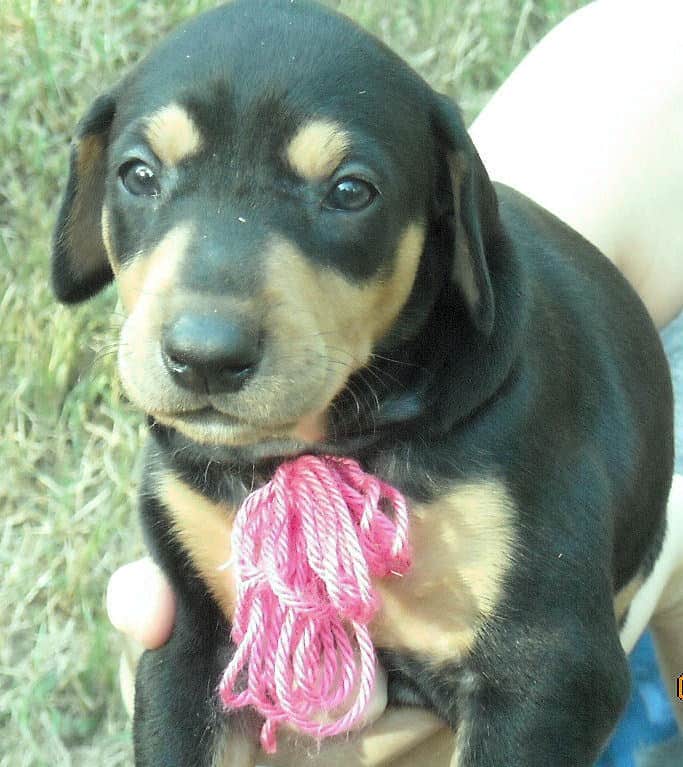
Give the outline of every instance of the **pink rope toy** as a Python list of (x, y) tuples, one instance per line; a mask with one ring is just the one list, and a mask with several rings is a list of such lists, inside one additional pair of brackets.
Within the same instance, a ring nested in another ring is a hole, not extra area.
[[(306, 455), (279, 466), (270, 482), (247, 497), (237, 512), (232, 534), (237, 600), (231, 635), (237, 649), (218, 686), (221, 699), (227, 708), (251, 706), (265, 718), (260, 740), (266, 753), (276, 752), (276, 726), (285, 722), (318, 739), (346, 732), (361, 722), (375, 686), (375, 652), (367, 626), (380, 607), (370, 578), (404, 574), (410, 567), (407, 505), (399, 491), (364, 471), (352, 459)], [(322, 723), (320, 716), (350, 705), (348, 711), (333, 721)]]

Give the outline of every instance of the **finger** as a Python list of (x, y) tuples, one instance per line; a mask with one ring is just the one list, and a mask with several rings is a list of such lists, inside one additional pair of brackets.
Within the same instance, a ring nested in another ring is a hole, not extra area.
[(148, 557), (120, 567), (111, 577), (108, 585), (106, 602), (110, 621), (118, 630), (141, 643), (148, 649), (155, 649), (166, 642), (172, 631), (175, 614), (175, 598), (168, 582), (158, 567)]

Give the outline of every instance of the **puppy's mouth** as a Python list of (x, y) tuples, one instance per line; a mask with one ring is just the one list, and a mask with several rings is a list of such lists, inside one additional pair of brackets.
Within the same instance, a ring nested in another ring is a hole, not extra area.
[(295, 421), (275, 424), (262, 424), (251, 422), (220, 410), (212, 406), (206, 406), (195, 410), (171, 414), (165, 413), (151, 413), (152, 418), (158, 423), (169, 426), (200, 445), (212, 446), (239, 447), (264, 443), (290, 443), (297, 446), (322, 442), (325, 436), (325, 414), (309, 414)]
[(183, 421), (198, 427), (216, 425), (232, 426), (237, 427), (242, 423), (239, 418), (231, 414), (223, 412), (212, 406), (206, 406), (199, 409), (166, 416), (165, 417)]

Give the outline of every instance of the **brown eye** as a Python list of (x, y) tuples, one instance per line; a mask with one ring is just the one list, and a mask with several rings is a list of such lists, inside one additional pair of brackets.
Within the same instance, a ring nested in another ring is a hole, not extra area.
[(379, 192), (369, 183), (361, 179), (350, 177), (345, 177), (339, 181), (326, 197), (324, 203), (325, 207), (336, 210), (354, 212), (362, 210), (368, 207), (373, 201)]
[(131, 195), (154, 197), (158, 196), (160, 192), (159, 184), (153, 170), (146, 164), (139, 160), (134, 160), (123, 165), (119, 171), (119, 176), (124, 187)]

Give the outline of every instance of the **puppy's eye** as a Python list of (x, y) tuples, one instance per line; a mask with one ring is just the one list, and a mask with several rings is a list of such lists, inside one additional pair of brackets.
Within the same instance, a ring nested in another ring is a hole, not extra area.
[(374, 186), (367, 182), (361, 179), (352, 177), (346, 177), (337, 182), (337, 183), (324, 200), (324, 206), (330, 209), (353, 212), (362, 210), (368, 207), (373, 201), (378, 193)]
[(153, 170), (145, 163), (139, 160), (133, 160), (120, 167), (119, 174), (122, 183), (126, 190), (133, 195), (138, 196), (148, 196), (155, 197), (159, 195), (160, 191), (159, 183)]

